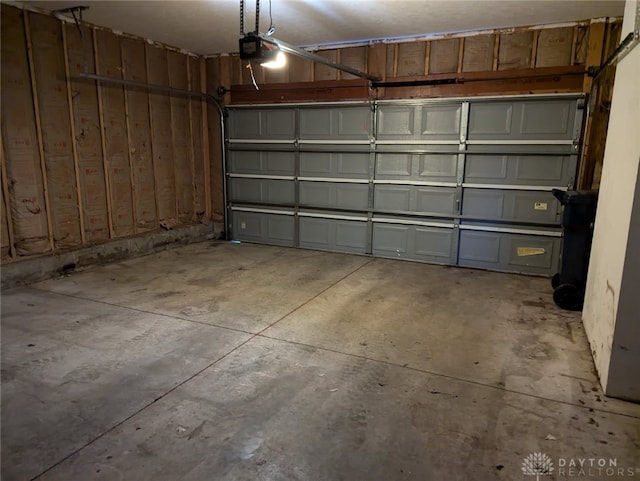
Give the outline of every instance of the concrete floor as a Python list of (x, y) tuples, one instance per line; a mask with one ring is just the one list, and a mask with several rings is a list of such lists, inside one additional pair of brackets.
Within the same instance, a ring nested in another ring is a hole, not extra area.
[(555, 471), (539, 479), (606, 479), (578, 472), (560, 471), (560, 463), (582, 458), (613, 459), (640, 480), (640, 405), (604, 397), (599, 387), (579, 315), (555, 308), (547, 279), (313, 251), (207, 241), (2, 292), (2, 480), (254, 480), (347, 481), (536, 479), (521, 472), (523, 458), (533, 452), (544, 452), (553, 459)]

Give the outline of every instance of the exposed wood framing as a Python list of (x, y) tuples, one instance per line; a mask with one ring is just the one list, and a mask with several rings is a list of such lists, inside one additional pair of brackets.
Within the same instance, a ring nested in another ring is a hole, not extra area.
[(463, 71), (464, 45), (465, 43), (465, 39), (463, 36), (460, 40), (459, 44), (458, 61), (457, 72), (460, 73)]
[[(202, 139), (205, 185), (205, 216), (204, 221), (208, 222), (211, 218), (212, 201), (211, 182), (211, 166), (209, 157), (210, 151), (208, 129), (208, 106), (206, 101), (202, 98), (201, 102), (202, 108)], [(206, 68), (206, 60), (204, 57), (200, 57), (200, 86), (201, 92), (206, 93), (207, 89)]]
[[(607, 24), (603, 22), (599, 22), (590, 24), (588, 36), (587, 53), (585, 68), (594, 67), (601, 66), (604, 47), (605, 33)], [(592, 84), (592, 78), (588, 76), (585, 76), (583, 86), (583, 90), (588, 93)]]
[(530, 68), (535, 68), (536, 64), (536, 61), (538, 45), (539, 35), (540, 31), (536, 29), (533, 33), (532, 46), (530, 62)]
[[(130, 171), (131, 192), (132, 200), (132, 215), (134, 228), (134, 232), (137, 232), (138, 228), (137, 208), (138, 200), (136, 193), (136, 184), (132, 154), (133, 144), (131, 130), (132, 129), (129, 108), (129, 99), (125, 91), (124, 96), (125, 127), (127, 139), (127, 155)], [(121, 67), (122, 79), (126, 78), (125, 71), (125, 61), (123, 51), (123, 46), (121, 41), (120, 45)]]
[[(154, 140), (155, 136), (154, 119), (151, 102), (150, 92), (148, 92), (148, 111), (151, 136), (151, 141), (150, 150), (151, 154), (152, 170), (154, 177), (154, 190), (156, 214), (156, 221), (158, 222), (161, 220), (160, 215), (160, 201), (157, 183), (155, 180), (156, 174), (158, 168), (155, 164), (155, 159), (154, 146), (157, 144)], [(149, 79), (149, 56), (148, 54), (149, 46), (147, 42), (144, 43), (145, 61), (145, 71), (147, 75), (147, 79)]]
[[(231, 73), (231, 57), (228, 55), (223, 55), (219, 57), (220, 69), (221, 85), (230, 88), (232, 84)], [(231, 93), (227, 91), (224, 96), (224, 103), (229, 104), (231, 100)]]
[[(99, 120), (100, 126), (101, 141), (106, 194), (107, 209), (109, 232), (109, 238), (114, 238), (114, 232), (112, 208), (109, 161), (107, 153), (106, 135), (106, 131), (101, 83), (98, 81), (96, 84), (98, 99)], [(96, 73), (100, 73), (99, 64), (99, 60), (97, 40), (96, 30), (92, 28), (92, 36), (94, 56), (94, 61)]]
[(1, 135), (0, 138), (0, 163), (2, 182), (2, 194), (4, 198), (8, 235), (10, 252), (10, 259), (16, 259), (15, 242), (15, 237), (11, 210), (9, 202), (10, 196), (8, 185), (8, 181), (6, 165), (6, 161), (4, 153), (4, 146)]
[(69, 58), (68, 53), (66, 29), (63, 22), (61, 28), (64, 57), (67, 93), (69, 116), (71, 132), (71, 141), (74, 165), (77, 199), (79, 215), (79, 221), (81, 237), (81, 241), (83, 245), (86, 243), (86, 238), (84, 218), (85, 216), (81, 187), (80, 172), (76, 140), (76, 135), (74, 113), (72, 97), (72, 92), (70, 80)]
[(399, 48), (399, 44), (395, 44), (394, 47), (393, 69), (393, 77), (397, 77), (398, 67)]
[(499, 53), (500, 43), (500, 35), (496, 34), (495, 35), (494, 41), (493, 60), (492, 70), (497, 72), (498, 68)]
[[(596, 166), (596, 159), (595, 152), (598, 140), (594, 144), (593, 134), (598, 131), (597, 127), (594, 128), (594, 120), (598, 114), (591, 108), (590, 117), (586, 119), (584, 137), (581, 160), (579, 168), (577, 186), (582, 189), (590, 189), (592, 185), (594, 170)], [(587, 52), (585, 68), (600, 66), (603, 60), (605, 37), (607, 24), (603, 22), (597, 22), (590, 25), (587, 44)], [(583, 91), (590, 92), (593, 82), (592, 77), (585, 75), (583, 82)], [(599, 103), (600, 92), (595, 92), (595, 98), (589, 100), (592, 106)], [(600, 142), (604, 142), (604, 139), (599, 139)]]
[[(193, 123), (192, 100), (188, 98), (188, 109), (189, 131), (189, 151), (191, 171), (192, 193), (193, 211), (192, 220), (195, 221), (197, 214), (197, 198), (196, 179), (195, 156), (193, 142), (193, 129), (194, 131)], [(189, 91), (193, 90), (190, 65), (191, 63), (191, 58), (188, 54), (186, 66), (187, 74), (187, 87)]]
[(424, 71), (425, 75), (429, 75), (430, 71), (430, 64), (431, 46), (431, 42), (426, 42), (425, 51), (425, 66)]
[(579, 30), (580, 26), (573, 26), (572, 44), (570, 57), (570, 61), (571, 65), (575, 65), (576, 63), (576, 57), (577, 43)]
[(39, 154), (40, 159), (41, 172), (43, 179), (43, 185), (49, 244), (52, 251), (54, 250), (54, 243), (53, 228), (51, 214), (51, 204), (49, 194), (47, 175), (44, 153), (42, 128), (41, 121), (34, 64), (33, 57), (33, 49), (31, 39), (29, 20), (29, 16), (26, 12), (23, 16), (24, 21), (25, 35), (27, 46), (29, 68), (31, 80), (32, 94)]
[(369, 98), (368, 81), (360, 79), (354, 80), (326, 81), (310, 83), (267, 84), (262, 87), (260, 91), (256, 91), (252, 86), (234, 86), (231, 95), (232, 104), (243, 103), (264, 103), (300, 101), (324, 101), (364, 99)]
[[(581, 92), (583, 70), (581, 66), (568, 66), (531, 69), (520, 69), (492, 72), (478, 72), (434, 74), (426, 76), (412, 77), (403, 77), (403, 81), (437, 80), (454, 78), (460, 82), (448, 85), (397, 87), (386, 87), (386, 98), (440, 97), (464, 95), (486, 95), (502, 93), (517, 94), (526, 94), (534, 92)], [(356, 80), (332, 81), (309, 83), (269, 84), (257, 92), (248, 86), (234, 86), (232, 93), (232, 103), (266, 103), (300, 101), (361, 100), (370, 98), (366, 81), (361, 79)]]

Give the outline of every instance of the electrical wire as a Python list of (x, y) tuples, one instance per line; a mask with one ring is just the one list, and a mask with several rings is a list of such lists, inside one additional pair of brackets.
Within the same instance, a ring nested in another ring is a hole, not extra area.
[(247, 65), (248, 70), (249, 69), (252, 82), (256, 90), (259, 90), (254, 74), (251, 62), (249, 61)]

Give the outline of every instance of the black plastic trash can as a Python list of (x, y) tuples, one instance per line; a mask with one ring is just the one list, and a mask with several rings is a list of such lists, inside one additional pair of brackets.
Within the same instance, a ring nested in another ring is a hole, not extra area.
[(563, 236), (560, 271), (552, 277), (553, 297), (556, 304), (563, 309), (578, 311), (582, 309), (585, 291), (597, 202), (597, 191), (564, 191), (557, 189), (553, 189), (553, 194), (561, 203), (565, 207), (562, 220)]

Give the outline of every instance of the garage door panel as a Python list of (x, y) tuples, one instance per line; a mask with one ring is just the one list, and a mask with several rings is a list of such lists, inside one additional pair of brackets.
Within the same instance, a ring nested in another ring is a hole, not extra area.
[(418, 212), (437, 214), (453, 215), (455, 211), (455, 189), (451, 188), (429, 187), (424, 187), (420, 186), (415, 188), (416, 192), (416, 205), (414, 210)]
[(560, 220), (558, 202), (549, 191), (505, 190), (465, 188), (463, 195), (463, 204), (462, 215), (477, 219), (515, 221), (537, 224), (558, 224)]
[(367, 239), (367, 223), (360, 221), (350, 221), (338, 220), (336, 223), (336, 243), (337, 250), (348, 250), (363, 253), (366, 251)]
[(451, 247), (453, 240), (453, 229), (446, 229), (430, 227), (415, 227), (415, 251), (418, 257), (437, 257), (447, 261), (451, 256)]
[(390, 153), (388, 154), (377, 154), (376, 163), (376, 178), (383, 179), (406, 179), (412, 177), (412, 154), (394, 153)]
[[(452, 258), (452, 246), (454, 242), (454, 229), (450, 226), (428, 226), (411, 224), (412, 220), (419, 223), (425, 220), (406, 218), (402, 220), (393, 219), (378, 219), (373, 226), (373, 243), (372, 254), (382, 257), (396, 258), (448, 264), (455, 263), (455, 259)], [(404, 224), (391, 223), (400, 221)]]
[(235, 111), (231, 119), (229, 137), (230, 139), (273, 140), (291, 140), (295, 138), (295, 109), (274, 109), (270, 110), (266, 109), (240, 109)]
[(465, 189), (463, 196), (463, 204), (462, 213), (464, 216), (482, 219), (498, 219), (503, 217), (505, 202), (505, 191), (495, 191), (487, 189)]
[(299, 221), (300, 229), (300, 246), (303, 247), (324, 250), (359, 253), (365, 253), (367, 242), (367, 221), (337, 219), (333, 218), (307, 217), (302, 213)]
[(378, 125), (377, 138), (383, 140), (408, 140), (414, 138), (415, 128), (415, 112), (416, 110), (414, 106), (409, 105), (407, 106), (380, 106), (378, 116)]
[(374, 207), (376, 210), (407, 211), (412, 211), (411, 193), (412, 195), (411, 186), (407, 185), (376, 185), (374, 189)]
[(346, 153), (324, 152), (300, 152), (300, 176), (350, 178), (360, 179), (369, 177), (369, 172), (370, 156), (366, 153)]
[(557, 271), (559, 260), (561, 207), (550, 189), (571, 187), (575, 181), (584, 95), (559, 94), (542, 96), (475, 97), (467, 99), (408, 99), (370, 102), (324, 103), (230, 108), (227, 175), (232, 230), (248, 240), (340, 252), (367, 253), (382, 257), (468, 266), (494, 270), (549, 275)]
[(336, 184), (334, 188), (336, 193), (336, 200), (335, 207), (350, 209), (367, 209), (369, 202), (369, 190), (368, 185), (364, 184), (353, 185), (347, 184)]
[(266, 224), (267, 222), (267, 227), (268, 239), (272, 242), (282, 245), (293, 245), (295, 236), (295, 224), (292, 216), (278, 215), (267, 215)]
[(499, 268), (500, 250), (500, 246), (502, 235), (498, 233), (488, 232), (462, 231), (460, 234), (459, 257), (460, 265), (475, 266), (481, 263), (486, 267), (495, 268)]
[(334, 201), (332, 188), (331, 184), (319, 182), (307, 182), (301, 181), (299, 184), (300, 205), (323, 207), (333, 207)]
[(301, 217), (299, 222), (300, 224), (300, 246), (303, 247), (329, 248), (331, 235), (330, 232), (331, 225), (330, 224), (329, 219), (315, 218), (307, 218)]
[(571, 138), (573, 120), (569, 117), (572, 103), (564, 102), (550, 101), (552, 102), (527, 102), (522, 104), (519, 132), (524, 135), (529, 135), (543, 138), (549, 134), (562, 136), (564, 138)]
[(245, 151), (231, 151), (229, 157), (229, 164), (228, 172), (233, 173), (264, 175), (286, 175), (293, 176), (295, 172), (295, 153), (291, 152), (267, 152)]
[(300, 109), (300, 140), (341, 140), (369, 141), (371, 133), (372, 117), (371, 108), (367, 107), (336, 107), (306, 108)]
[(513, 191), (511, 195), (513, 206), (513, 210), (510, 214), (514, 220), (524, 221), (533, 223), (556, 224), (560, 222), (560, 207), (558, 202), (551, 192)]
[(551, 238), (531, 236), (511, 235), (509, 239), (509, 265), (521, 266), (529, 268), (538, 268), (551, 270), (553, 266), (553, 262), (557, 255), (556, 251), (557, 238)]
[(233, 211), (233, 227), (234, 237), (239, 240), (278, 245), (293, 246), (295, 238), (295, 224), (293, 215), (256, 212), (238, 211)]
[(428, 154), (426, 155), (416, 156), (419, 163), (419, 178), (422, 180), (431, 180), (455, 182), (457, 173), (458, 155), (456, 154)]
[(449, 215), (453, 216), (456, 204), (455, 199), (456, 192), (455, 188), (437, 187), (431, 187), (411, 185), (394, 185), (376, 184), (374, 191), (374, 209), (381, 211), (392, 211), (413, 212), (425, 215)]
[(404, 153), (378, 153), (376, 156), (376, 179), (389, 180), (425, 181), (442, 182), (456, 182), (457, 174), (458, 154), (423, 154), (419, 155)]
[(232, 202), (243, 202), (273, 204), (293, 204), (295, 201), (295, 185), (293, 181), (265, 179), (243, 178), (231, 178), (229, 181), (229, 191)]
[(514, 167), (513, 180), (518, 183), (534, 185), (548, 185), (561, 186), (566, 185), (572, 180), (569, 168), (570, 160), (570, 156), (529, 156), (523, 155), (514, 157)]
[(458, 140), (460, 135), (461, 103), (448, 105), (439, 105), (431, 104), (421, 108), (421, 139)]
[(300, 204), (309, 207), (351, 209), (359, 210), (368, 208), (368, 184), (355, 184), (327, 182), (300, 181)]
[(405, 225), (389, 225), (376, 223), (373, 227), (373, 254), (387, 257), (391, 256), (399, 258), (402, 254), (406, 254), (408, 249), (408, 243), (409, 227)]
[(460, 236), (459, 265), (503, 271), (527, 273), (545, 275), (551, 275), (557, 272), (561, 239), (551, 232), (547, 235), (518, 234), (515, 228), (513, 232), (498, 232), (467, 230), (461, 230)]
[(573, 173), (575, 169), (575, 160), (569, 155), (506, 155), (490, 154), (484, 155), (470, 154), (466, 156), (465, 173), (465, 181), (471, 183), (478, 183), (508, 185), (522, 185), (560, 187), (566, 186), (573, 182)]
[(513, 105), (510, 103), (481, 103), (471, 105), (468, 127), (468, 138), (471, 140), (478, 138), (483, 138), (489, 136), (500, 136), (503, 138), (507, 138), (511, 136), (512, 121), (513, 115)]
[(469, 141), (480, 140), (535, 140), (548, 141), (565, 140), (570, 142), (574, 137), (576, 110), (576, 99), (564, 99), (499, 101), (493, 102), (471, 102), (470, 108), (468, 137)]
[(508, 155), (467, 155), (465, 167), (465, 180), (472, 182), (499, 183), (507, 183), (507, 175)]

